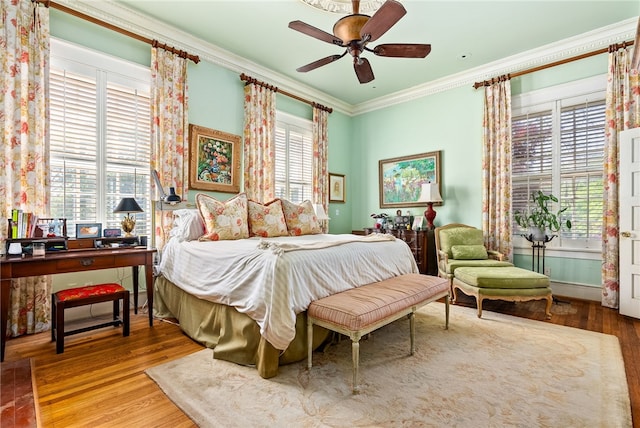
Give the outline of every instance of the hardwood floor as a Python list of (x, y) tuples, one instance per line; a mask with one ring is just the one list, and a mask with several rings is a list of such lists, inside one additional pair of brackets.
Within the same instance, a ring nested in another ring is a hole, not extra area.
[[(104, 329), (72, 336), (65, 341), (65, 352), (58, 355), (48, 332), (7, 341), (6, 361), (33, 358), (42, 427), (84, 426), (189, 427), (194, 425), (162, 392), (144, 373), (145, 369), (198, 351), (203, 347), (183, 335), (178, 326), (156, 320), (153, 328), (149, 328), (147, 315), (131, 315), (131, 336), (122, 338), (120, 329)], [(552, 321), (544, 321), (544, 305), (542, 301), (517, 304), (499, 301), (485, 301), (482, 309), (614, 335), (619, 338), (624, 359), (631, 400), (634, 425), (640, 428), (640, 320), (621, 316), (614, 310), (604, 308), (597, 302), (563, 299), (569, 303), (554, 304)], [(475, 307), (474, 299), (460, 297), (458, 304)]]

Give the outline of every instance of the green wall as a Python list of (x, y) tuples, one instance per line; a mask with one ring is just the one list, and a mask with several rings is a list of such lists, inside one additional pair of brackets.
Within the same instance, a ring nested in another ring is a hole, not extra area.
[[(346, 175), (346, 202), (329, 204), (330, 233), (348, 233), (374, 224), (369, 214), (383, 212), (394, 213), (395, 209), (381, 210), (379, 205), (378, 172), (378, 160), (400, 156), (441, 150), (442, 195), (445, 201), (442, 207), (437, 207), (436, 225), (457, 222), (481, 226), (481, 159), (483, 90), (474, 90), (470, 84), (353, 117), (334, 111), (329, 117), (329, 171)], [(243, 84), (236, 73), (214, 64), (202, 60), (199, 64), (189, 63), (188, 75), (189, 95), (189, 119), (191, 123), (241, 135), (243, 127)], [(55, 10), (51, 10), (51, 35), (144, 65), (150, 64), (150, 47), (146, 44)], [(591, 76), (606, 73), (607, 59), (605, 54), (519, 77), (512, 80), (513, 95)], [(547, 258), (549, 263), (558, 265), (552, 269), (552, 279), (600, 286), (600, 261)], [(311, 107), (279, 94), (277, 100), (278, 109), (305, 118), (311, 119)], [(530, 268), (530, 259), (525, 256), (518, 256), (515, 264)], [(413, 215), (422, 212), (425, 208), (411, 208)], [(225, 199), (232, 195), (213, 193), (214, 196)], [(195, 192), (191, 191), (188, 199), (192, 202)]]
[[(362, 184), (354, 202), (352, 228), (359, 229), (373, 225), (370, 213), (379, 212), (395, 213), (395, 209), (380, 210), (378, 184), (378, 160), (400, 156), (441, 150), (441, 186), (444, 202), (441, 207), (435, 207), (437, 214), (435, 226), (456, 222), (481, 227), (481, 211), (482, 203), (481, 186), (482, 124), (484, 93), (482, 89), (476, 90), (470, 84), (465, 86), (437, 93), (415, 100), (357, 116), (353, 120), (353, 164), (351, 179)], [(607, 69), (607, 55), (603, 54), (512, 79), (512, 96), (522, 93), (606, 73)], [(551, 278), (556, 281), (600, 286), (600, 260), (569, 259), (557, 257), (547, 257), (547, 266), (551, 267)], [(525, 268), (531, 268), (531, 256), (521, 255), (515, 258), (515, 264)], [(413, 215), (422, 212), (425, 208), (411, 208)]]

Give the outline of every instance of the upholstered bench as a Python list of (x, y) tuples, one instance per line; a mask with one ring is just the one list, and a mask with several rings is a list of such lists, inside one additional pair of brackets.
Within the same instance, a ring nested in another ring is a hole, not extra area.
[(496, 299), (516, 302), (523, 301), (547, 299), (545, 314), (548, 320), (551, 316), (552, 292), (550, 285), (550, 281), (547, 276), (528, 270), (512, 266), (510, 267), (459, 267), (455, 269), (452, 283), (453, 291), (453, 302), (457, 301), (457, 289), (461, 290), (466, 294), (475, 297), (477, 302), (478, 317), (482, 317), (482, 303), (484, 299)]
[[(51, 340), (56, 342), (56, 353), (60, 354), (64, 352), (64, 337), (70, 335), (105, 327), (123, 325), (123, 336), (129, 336), (130, 325), (129, 322), (129, 291), (124, 288), (119, 284), (113, 283), (108, 283), (96, 285), (86, 286), (62, 290), (52, 294), (52, 317)], [(81, 306), (109, 301), (113, 301), (113, 321), (103, 323), (89, 326), (68, 331), (65, 331), (64, 320), (64, 310), (68, 308)], [(123, 300), (123, 316), (121, 320), (119, 313), (119, 301)]]
[(308, 369), (312, 368), (313, 323), (350, 337), (352, 342), (353, 376), (352, 390), (354, 394), (358, 391), (359, 343), (361, 337), (408, 314), (410, 321), (410, 353), (414, 355), (415, 345), (415, 329), (414, 322), (415, 312), (420, 306), (445, 297), (445, 328), (448, 328), (449, 314), (449, 283), (446, 279), (418, 274), (406, 274), (397, 277), (351, 289), (320, 299), (311, 303), (307, 311), (308, 361)]

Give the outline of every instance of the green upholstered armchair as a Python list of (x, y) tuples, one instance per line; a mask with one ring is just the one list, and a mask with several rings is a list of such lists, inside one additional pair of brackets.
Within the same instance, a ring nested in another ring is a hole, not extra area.
[(500, 253), (496, 251), (487, 251), (484, 245), (484, 239), (482, 230), (464, 224), (452, 223), (435, 229), (435, 238), (438, 272), (438, 276), (448, 279), (451, 287), (455, 269), (459, 267), (494, 267), (513, 266), (513, 264), (504, 260), (504, 256)]

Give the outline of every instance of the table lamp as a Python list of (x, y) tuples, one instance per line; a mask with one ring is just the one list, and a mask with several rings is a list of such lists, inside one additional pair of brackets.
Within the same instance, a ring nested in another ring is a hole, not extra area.
[(330, 220), (323, 208), (322, 204), (313, 204), (314, 212), (315, 210), (317, 220), (321, 223), (320, 224), (324, 227), (325, 223), (325, 221)]
[(132, 213), (143, 212), (142, 208), (138, 204), (134, 198), (126, 197), (122, 198), (118, 205), (113, 212), (116, 213), (126, 213), (126, 215), (123, 219), (121, 223), (122, 230), (125, 232), (125, 236), (129, 237), (133, 236), (132, 231), (134, 230), (136, 222), (135, 217), (130, 214)]
[(438, 183), (423, 183), (421, 187), (421, 193), (419, 198), (417, 202), (427, 202), (427, 208), (424, 213), (425, 217), (427, 221), (427, 226), (430, 230), (434, 228), (433, 222), (436, 216), (436, 212), (433, 208), (433, 203), (438, 202), (442, 202), (443, 200), (439, 192), (439, 188)]

